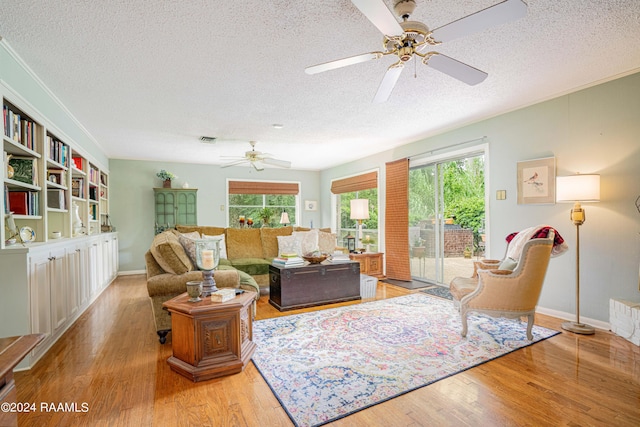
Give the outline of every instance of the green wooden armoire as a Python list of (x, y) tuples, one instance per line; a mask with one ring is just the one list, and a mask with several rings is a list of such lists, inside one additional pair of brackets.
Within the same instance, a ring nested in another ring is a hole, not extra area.
[(155, 222), (156, 234), (161, 232), (169, 228), (173, 228), (177, 225), (197, 225), (197, 189), (191, 188), (185, 189), (163, 188), (154, 188), (155, 208)]

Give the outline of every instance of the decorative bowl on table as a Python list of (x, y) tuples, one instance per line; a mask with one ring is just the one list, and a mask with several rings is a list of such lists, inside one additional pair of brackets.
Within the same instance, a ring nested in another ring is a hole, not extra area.
[(328, 258), (326, 254), (308, 254), (302, 256), (303, 259), (311, 264), (315, 264), (320, 263)]

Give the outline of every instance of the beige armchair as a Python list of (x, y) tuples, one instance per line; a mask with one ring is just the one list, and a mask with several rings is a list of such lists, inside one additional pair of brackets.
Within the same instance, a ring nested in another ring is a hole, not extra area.
[(527, 331), (527, 339), (532, 340), (532, 330), (535, 310), (541, 291), (551, 254), (554, 238), (554, 232), (550, 231), (548, 237), (532, 239), (524, 244), (518, 263), (514, 270), (498, 270), (499, 263), (493, 262), (486, 265), (490, 269), (483, 269), (480, 262), (474, 266), (474, 272), (475, 278), (454, 278), (450, 287), (455, 302), (459, 304), (462, 322), (462, 337), (467, 335), (467, 315), (472, 312), (479, 312), (495, 317), (518, 318), (526, 316), (528, 320)]

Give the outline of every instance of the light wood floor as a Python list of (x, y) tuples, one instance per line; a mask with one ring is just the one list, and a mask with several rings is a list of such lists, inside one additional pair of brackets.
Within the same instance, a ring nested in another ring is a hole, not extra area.
[[(196, 384), (171, 371), (165, 360), (171, 355), (171, 334), (165, 345), (159, 345), (154, 329), (144, 276), (125, 276), (117, 279), (31, 371), (17, 372), (18, 402), (36, 403), (38, 412), (20, 415), (19, 424), (26, 426), (187, 426), (292, 426), (291, 421), (251, 362), (243, 373)], [(329, 426), (574, 426), (640, 426), (640, 348), (606, 331), (598, 331), (594, 336), (579, 336), (564, 332), (557, 336), (329, 424)], [(41, 412), (41, 402), (58, 404), (88, 404), (88, 412)], [(412, 291), (378, 283), (377, 299), (398, 296)], [(258, 309), (258, 319), (295, 313), (280, 313), (269, 305), (265, 296), (261, 298)], [(559, 330), (561, 320), (541, 315), (535, 321), (540, 325)]]

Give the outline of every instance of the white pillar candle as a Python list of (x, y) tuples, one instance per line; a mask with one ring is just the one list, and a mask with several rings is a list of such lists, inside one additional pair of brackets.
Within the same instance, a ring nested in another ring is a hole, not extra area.
[(201, 253), (201, 258), (202, 268), (205, 270), (212, 270), (214, 267), (214, 255), (213, 250), (202, 250)]

